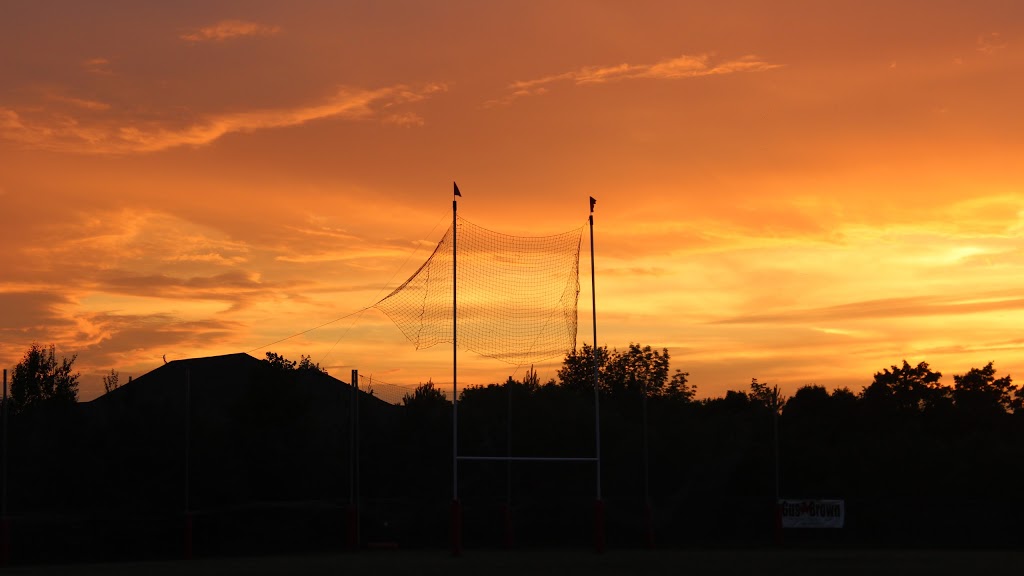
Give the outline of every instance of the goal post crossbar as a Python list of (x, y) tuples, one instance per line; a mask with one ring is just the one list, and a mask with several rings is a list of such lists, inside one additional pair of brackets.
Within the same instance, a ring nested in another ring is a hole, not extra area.
[(457, 460), (476, 461), (522, 461), (545, 462), (597, 462), (598, 458), (594, 457), (542, 457), (520, 456), (457, 456)]

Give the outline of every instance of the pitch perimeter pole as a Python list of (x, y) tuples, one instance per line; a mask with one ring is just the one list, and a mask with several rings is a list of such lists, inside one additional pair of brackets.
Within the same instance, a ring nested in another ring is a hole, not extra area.
[[(452, 554), (456, 556), (460, 555), (462, 546), (461, 537), (461, 509), (459, 501), (458, 482), (458, 419), (457, 405), (458, 401), (457, 382), (457, 200), (453, 199), (452, 240), (452, 247), (453, 273), (452, 286), (453, 306), (452, 310), (453, 372), (453, 395), (452, 399), (453, 409), (452, 461), (453, 479), (453, 496), (451, 510), (451, 522)], [(455, 184), (455, 193), (460, 195), (457, 186)]]
[(599, 553), (603, 552), (605, 547), (604, 518), (604, 504), (602, 499), (601, 470), (600, 412), (599, 403), (599, 348), (597, 342), (596, 300), (596, 284), (594, 240), (594, 219), (593, 214), (596, 201), (592, 196), (589, 200), (590, 213), (589, 217), (592, 294), (592, 312), (594, 364), (593, 368), (595, 413), (595, 443), (596, 477), (595, 524), (595, 551)]
[(350, 441), (349, 464), (349, 481), (350, 495), (348, 513), (347, 537), (350, 548), (358, 550), (361, 544), (360, 527), (360, 500), (359, 481), (360, 475), (359, 464), (360, 460), (359, 387), (359, 374), (357, 369), (352, 369), (350, 379)]

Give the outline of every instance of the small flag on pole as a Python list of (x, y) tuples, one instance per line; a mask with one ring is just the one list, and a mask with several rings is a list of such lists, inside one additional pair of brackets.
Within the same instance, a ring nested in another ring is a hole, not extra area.
[(594, 207), (596, 203), (596, 199), (592, 197), (589, 198), (590, 202), (590, 212), (593, 213), (594, 211)]
[(457, 185), (458, 184), (453, 181), (454, 189), (454, 195), (457, 196), (461, 197), (462, 196), (458, 187)]

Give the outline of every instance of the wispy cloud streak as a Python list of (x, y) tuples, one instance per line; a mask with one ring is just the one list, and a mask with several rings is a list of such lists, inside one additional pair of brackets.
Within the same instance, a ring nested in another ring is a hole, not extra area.
[(507, 104), (521, 97), (541, 95), (547, 93), (552, 85), (563, 83), (578, 85), (591, 85), (639, 79), (672, 80), (697, 77), (769, 70), (782, 66), (767, 62), (754, 55), (748, 55), (732, 60), (716, 61), (708, 53), (698, 55), (682, 55), (678, 57), (666, 59), (652, 64), (622, 64), (606, 66), (592, 66), (530, 80), (513, 82), (509, 87), (510, 93), (502, 98), (489, 102), (489, 104)]
[(92, 115), (88, 117), (75, 115), (73, 110), (52, 110), (0, 108), (0, 137), (34, 148), (66, 152), (110, 154), (122, 154), (154, 152), (181, 146), (201, 146), (209, 144), (229, 134), (296, 126), (323, 119), (376, 119), (393, 124), (394, 107), (423, 100), (447, 89), (443, 84), (430, 84), (419, 87), (400, 85), (377, 89), (343, 89), (320, 103), (295, 107), (232, 112), (199, 116), (184, 125), (172, 121), (146, 120), (120, 116), (117, 111), (87, 101), (63, 102), (80, 111), (84, 105)]
[(1006, 48), (1008, 44), (999, 32), (992, 32), (979, 36), (976, 42), (976, 50), (984, 54), (991, 55)]
[(918, 316), (942, 316), (1020, 310), (1024, 309), (1024, 300), (1018, 293), (994, 292), (994, 293), (972, 296), (930, 296), (891, 298), (863, 301), (821, 308), (744, 315), (713, 322), (715, 324), (786, 324), (873, 318), (892, 318)]
[(240, 20), (224, 20), (211, 25), (193, 30), (182, 34), (180, 39), (191, 42), (222, 41), (245, 37), (261, 37), (278, 35), (281, 27)]
[(107, 58), (97, 57), (88, 59), (82, 62), (82, 69), (89, 73), (104, 76), (113, 74), (110, 68), (110, 62)]

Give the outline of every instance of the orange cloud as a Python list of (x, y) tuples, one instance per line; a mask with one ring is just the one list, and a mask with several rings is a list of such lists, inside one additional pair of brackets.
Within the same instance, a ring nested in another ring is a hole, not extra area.
[(278, 250), (282, 253), (273, 258), (277, 261), (296, 264), (335, 262), (346, 262), (351, 263), (366, 262), (379, 266), (381, 260), (389, 262), (408, 254), (410, 247), (406, 241), (396, 242), (378, 241), (358, 236), (337, 228), (307, 226), (303, 227), (289, 226), (287, 229), (303, 236), (303, 241), (295, 246), (283, 246)]
[(109, 75), (113, 74), (109, 67), (110, 62), (107, 58), (98, 57), (87, 59), (81, 63), (84, 70), (90, 73), (100, 75)]
[[(378, 119), (395, 124), (395, 113), (382, 114), (386, 110), (398, 105), (417, 102), (447, 89), (443, 84), (431, 84), (418, 88), (401, 85), (378, 89), (343, 89), (321, 103), (290, 108), (268, 109), (207, 115), (195, 118), (185, 125), (174, 125), (171, 120), (144, 120), (131, 117), (118, 117), (116, 113), (81, 119), (68, 112), (27, 110), (28, 116), (9, 108), (0, 108), (0, 137), (35, 148), (65, 152), (115, 154), (154, 152), (181, 146), (201, 146), (209, 144), (228, 134), (302, 125), (313, 121), (331, 118), (362, 119)], [(65, 103), (94, 112), (107, 111), (101, 103), (72, 99), (61, 99)], [(407, 118), (401, 125), (422, 124), (422, 120), (415, 117), (418, 121)]]
[[(65, 235), (61, 241), (24, 246), (24, 254), (49, 263), (54, 266), (71, 265), (85, 258), (94, 258), (108, 268), (115, 268), (123, 262), (137, 260), (157, 267), (167, 262), (203, 262), (215, 264), (232, 265), (244, 262), (250, 249), (247, 243), (229, 239), (215, 230), (193, 224), (171, 214), (149, 210), (125, 210), (116, 211), (99, 211), (79, 215), (80, 221), (63, 221), (58, 225)], [(53, 235), (53, 227), (39, 232)]]
[(47, 97), (53, 101), (64, 103), (84, 110), (99, 111), (104, 111), (109, 110), (111, 106), (103, 102), (66, 96), (56, 94), (52, 94)]
[(908, 297), (888, 298), (856, 302), (829, 307), (788, 312), (761, 314), (753, 314), (726, 319), (714, 323), (721, 324), (737, 324), (811, 322), (877, 318), (887, 319), (910, 316), (943, 316), (974, 313), (1012, 311), (1024, 309), (1024, 298), (1017, 297), (1019, 293), (996, 292), (989, 294), (975, 294), (960, 296), (944, 296), (934, 295), (918, 297)]
[(239, 20), (224, 20), (210, 26), (203, 27), (193, 31), (182, 34), (179, 38), (190, 42), (221, 41), (244, 37), (263, 37), (277, 35), (280, 31), (280, 27)]
[(637, 79), (651, 79), (668, 80), (754, 71), (762, 71), (781, 67), (781, 64), (772, 64), (752, 55), (744, 56), (734, 60), (715, 62), (709, 54), (683, 55), (678, 57), (666, 59), (653, 64), (624, 64), (596, 67), (584, 67), (575, 71), (566, 72), (531, 80), (514, 82), (509, 86), (511, 93), (503, 98), (489, 103), (509, 103), (519, 97), (546, 94), (549, 85), (558, 83), (567, 82), (578, 85), (597, 84)]
[(383, 120), (385, 123), (392, 124), (399, 126), (422, 126), (426, 123), (423, 118), (417, 114), (410, 112), (388, 115)]
[(1007, 47), (1007, 43), (998, 32), (992, 32), (987, 34), (983, 34), (979, 36), (976, 42), (976, 50), (979, 52), (990, 55)]

